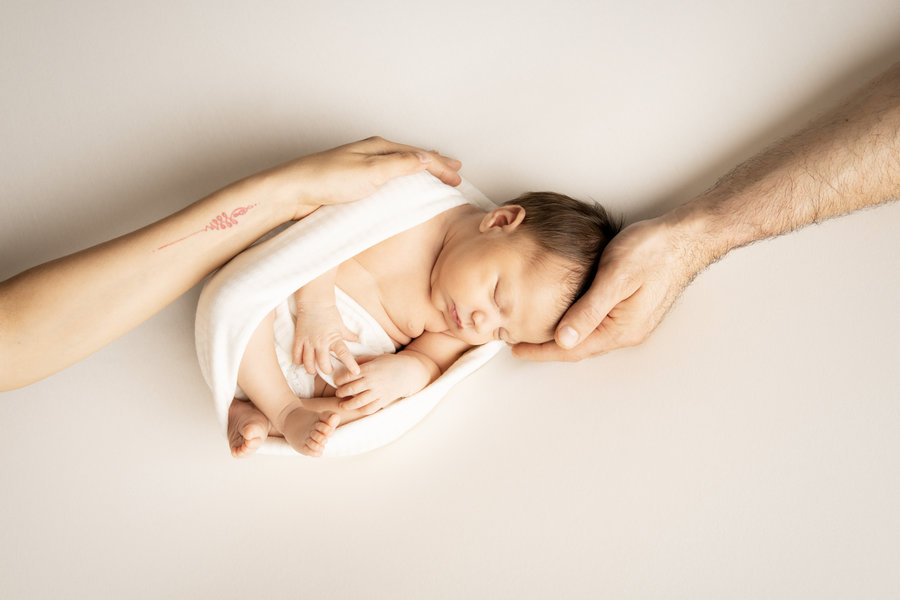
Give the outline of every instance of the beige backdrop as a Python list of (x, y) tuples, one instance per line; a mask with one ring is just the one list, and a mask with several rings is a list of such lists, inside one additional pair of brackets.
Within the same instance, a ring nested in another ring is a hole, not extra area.
[[(577, 364), (531, 365), (504, 354), (455, 389), (417, 429), (387, 448), (356, 458), (317, 462), (296, 458), (230, 459), (194, 356), (192, 329), (197, 288), (132, 333), (76, 366), (26, 389), (0, 395), (3, 449), (0, 453), (0, 596), (7, 598), (356, 598), (876, 599), (900, 597), (900, 368), (899, 204), (894, 203), (735, 252), (698, 277), (647, 344)], [(374, 134), (438, 149), (465, 161), (464, 175), (497, 200), (531, 189), (550, 189), (603, 202), (631, 222), (689, 199), (735, 164), (794, 129), (900, 57), (900, 5), (894, 0), (623, 2), (134, 2), (5, 0), (0, 6), (0, 277), (146, 224), (239, 177), (288, 158)]]

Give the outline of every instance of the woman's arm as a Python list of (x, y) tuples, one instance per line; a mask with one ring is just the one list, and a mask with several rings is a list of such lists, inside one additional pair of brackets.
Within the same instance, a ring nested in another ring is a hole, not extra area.
[(13, 389), (32, 383), (82, 359), (146, 320), (268, 231), (286, 221), (302, 218), (323, 204), (352, 201), (367, 196), (391, 178), (428, 170), (450, 185), (459, 184), (459, 162), (375, 137), (317, 154), (307, 156), (238, 181), (172, 215), (132, 233), (33, 268), (0, 283), (0, 391)]

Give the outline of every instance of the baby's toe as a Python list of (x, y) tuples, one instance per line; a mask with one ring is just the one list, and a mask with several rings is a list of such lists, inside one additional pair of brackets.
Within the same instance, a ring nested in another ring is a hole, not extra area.
[(329, 436), (335, 431), (335, 427), (322, 422), (320, 422), (315, 425), (313, 432), (319, 433), (325, 436)]

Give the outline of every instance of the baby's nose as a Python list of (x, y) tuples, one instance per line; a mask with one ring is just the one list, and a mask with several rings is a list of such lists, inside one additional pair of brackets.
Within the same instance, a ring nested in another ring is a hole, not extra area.
[(491, 314), (487, 311), (475, 311), (472, 316), (476, 331), (480, 333), (487, 331), (492, 331), (496, 326), (495, 321), (497, 320), (494, 315)]

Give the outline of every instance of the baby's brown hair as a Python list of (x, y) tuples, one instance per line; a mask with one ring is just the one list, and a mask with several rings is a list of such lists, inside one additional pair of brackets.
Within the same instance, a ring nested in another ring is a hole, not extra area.
[(590, 286), (595, 275), (600, 254), (611, 239), (621, 228), (621, 222), (610, 217), (606, 210), (598, 204), (581, 202), (565, 195), (552, 192), (529, 192), (503, 204), (522, 206), (525, 210), (525, 217), (518, 229), (536, 243), (539, 251), (534, 259), (539, 260), (544, 252), (561, 258), (572, 265), (567, 282), (570, 290), (565, 299), (566, 307), (582, 296)]

